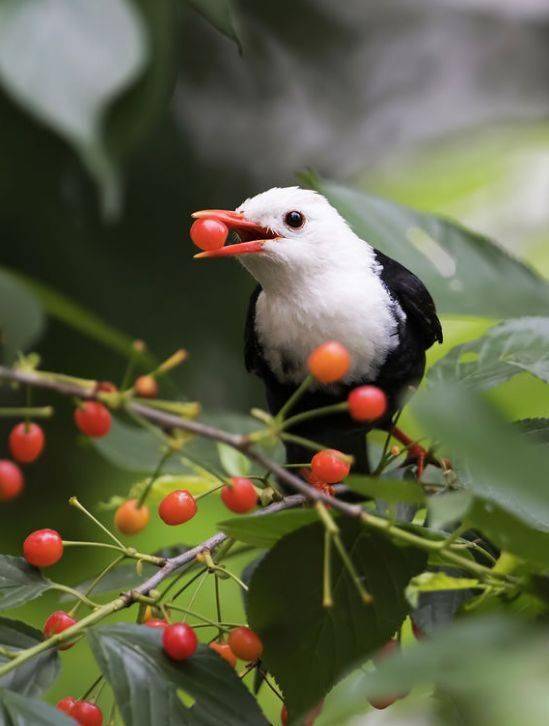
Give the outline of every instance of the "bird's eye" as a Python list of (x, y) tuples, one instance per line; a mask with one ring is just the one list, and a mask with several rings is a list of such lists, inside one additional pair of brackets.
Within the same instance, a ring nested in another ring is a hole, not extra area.
[(303, 226), (305, 220), (304, 216), (301, 212), (297, 211), (289, 211), (285, 216), (285, 223), (290, 227), (295, 229), (299, 228)]

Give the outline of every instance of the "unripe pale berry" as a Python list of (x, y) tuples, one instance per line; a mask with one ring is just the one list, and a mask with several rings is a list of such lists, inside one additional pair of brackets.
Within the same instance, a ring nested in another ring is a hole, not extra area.
[(351, 361), (349, 352), (343, 345), (336, 341), (329, 341), (317, 347), (310, 355), (307, 363), (309, 372), (319, 381), (326, 384), (335, 382), (341, 379), (349, 370)]
[(134, 390), (137, 396), (144, 398), (157, 398), (159, 390), (158, 384), (154, 377), (148, 375), (144, 375), (137, 378), (134, 384)]
[(130, 499), (119, 506), (115, 513), (114, 520), (115, 527), (122, 533), (128, 535), (133, 535), (138, 533), (146, 527), (150, 518), (150, 509), (145, 505), (137, 507), (137, 499)]

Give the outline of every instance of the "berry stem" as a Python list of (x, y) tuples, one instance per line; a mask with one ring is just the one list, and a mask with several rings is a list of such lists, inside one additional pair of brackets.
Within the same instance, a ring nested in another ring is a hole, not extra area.
[[(83, 594), (87, 598), (93, 591), (99, 582), (111, 571), (126, 558), (126, 554), (121, 554), (107, 565), (95, 578), (87, 589)], [(79, 598), (73, 607), (69, 612), (69, 615), (74, 616), (78, 609), (82, 601)]]
[(275, 418), (275, 422), (281, 423), (285, 418), (287, 414), (296, 404), (302, 397), (312, 384), (314, 380), (314, 378), (310, 373), (290, 396), (278, 412)]
[(102, 682), (104, 678), (102, 674), (100, 674), (87, 690), (80, 700), (87, 700), (88, 698), (98, 685)]
[(35, 407), (29, 406), (30, 407), (8, 407), (0, 408), (0, 418), (22, 418), (20, 417), (29, 418), (49, 418), (53, 416), (54, 410), (52, 406)]
[(141, 494), (137, 502), (136, 507), (137, 509), (141, 508), (144, 504), (151, 490), (153, 485), (160, 475), (163, 467), (172, 455), (173, 451), (169, 450), (162, 455), (145, 488)]
[(13, 659), (17, 656), (17, 652), (11, 651), (3, 646), (0, 646), (0, 655), (5, 657), (9, 659)]
[(74, 496), (69, 499), (69, 504), (79, 510), (93, 522), (117, 544), (118, 548), (124, 551), (126, 549), (121, 541), (104, 525), (85, 508), (79, 501), (76, 496)]
[(324, 535), (324, 549), (323, 572), (323, 608), (329, 608), (333, 607), (332, 587), (331, 564), (332, 540), (332, 536), (328, 529), (326, 529)]
[(311, 450), (318, 451), (323, 451), (326, 447), (306, 438), (292, 434), (288, 433), (281, 433), (280, 438), (284, 441), (288, 441), (302, 446)]
[(296, 415), (285, 420), (281, 428), (284, 430), (304, 421), (312, 419), (344, 412), (348, 411), (348, 406), (347, 401), (313, 409)]
[(51, 583), (50, 588), (55, 590), (73, 595), (78, 601), (80, 603), (84, 604), (93, 609), (96, 609), (100, 605), (91, 600), (84, 594), (80, 592), (76, 589), (69, 586), (58, 583)]

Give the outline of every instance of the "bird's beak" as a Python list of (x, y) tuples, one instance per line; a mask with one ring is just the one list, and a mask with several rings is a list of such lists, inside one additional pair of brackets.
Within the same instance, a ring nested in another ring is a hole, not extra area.
[(195, 212), (191, 215), (195, 219), (207, 217), (224, 223), (231, 231), (235, 231), (243, 241), (227, 245), (218, 249), (205, 251), (194, 255), (194, 259), (206, 258), (236, 256), (261, 252), (265, 243), (277, 237), (268, 230), (244, 218), (243, 214), (230, 210), (208, 209)]

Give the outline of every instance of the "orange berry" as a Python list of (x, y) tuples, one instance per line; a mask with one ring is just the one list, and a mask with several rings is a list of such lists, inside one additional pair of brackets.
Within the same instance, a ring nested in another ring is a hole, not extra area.
[(138, 397), (157, 399), (159, 388), (157, 381), (151, 375), (144, 375), (137, 378), (134, 384), (134, 390)]
[(114, 518), (114, 523), (117, 529), (122, 533), (128, 535), (136, 534), (143, 530), (149, 522), (150, 514), (149, 509), (145, 504), (138, 508), (136, 499), (130, 499), (120, 505), (116, 511)]
[(230, 646), (226, 643), (222, 643), (215, 641), (210, 643), (209, 647), (216, 652), (222, 658), (232, 667), (236, 667), (237, 658)]
[(310, 373), (319, 381), (326, 384), (338, 381), (347, 373), (350, 367), (351, 359), (348, 350), (342, 345), (336, 341), (329, 341), (317, 347), (310, 355), (308, 359), (308, 368)]

